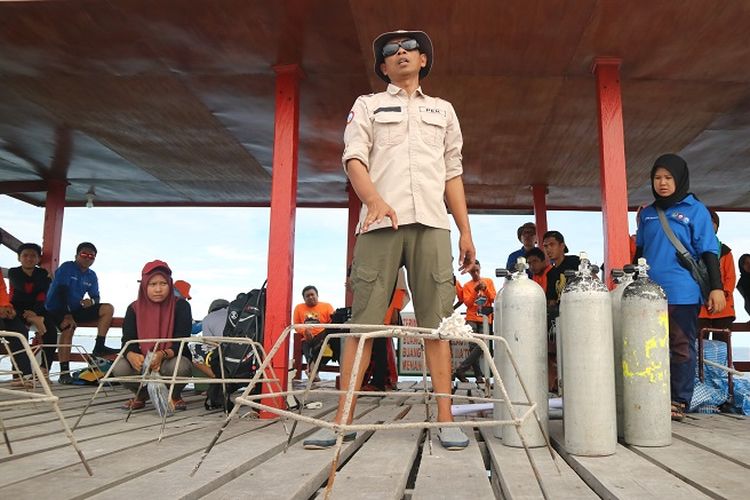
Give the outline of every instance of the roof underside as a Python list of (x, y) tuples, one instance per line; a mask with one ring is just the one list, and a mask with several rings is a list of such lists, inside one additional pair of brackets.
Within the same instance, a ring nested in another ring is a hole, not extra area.
[(691, 167), (691, 187), (708, 205), (735, 210), (750, 210), (750, 24), (750, 2), (675, 0), (660, 1), (556, 0), (410, 1), (389, 5), (382, 0), (258, 1), (237, 0), (85, 1), (0, 3), (0, 192), (43, 206), (47, 180), (67, 179), (67, 205), (82, 205), (93, 186), (97, 205), (256, 206), (269, 204), (273, 145), (275, 64), (299, 63), (305, 75), (301, 88), (298, 203), (307, 206), (344, 206), (348, 198), (340, 158), (345, 117), (356, 96), (384, 88), (372, 71), (371, 41), (379, 33), (397, 28), (420, 28), (431, 34), (435, 47), (435, 67), (422, 86), (427, 93), (444, 97), (455, 105), (464, 133), (464, 177), (469, 205), (475, 209), (531, 209), (530, 184), (548, 184), (548, 204), (554, 208), (590, 208), (600, 206), (599, 161), (595, 82), (590, 70), (595, 56), (620, 57), (630, 205), (651, 199), (647, 175), (655, 157), (666, 151), (681, 152)]

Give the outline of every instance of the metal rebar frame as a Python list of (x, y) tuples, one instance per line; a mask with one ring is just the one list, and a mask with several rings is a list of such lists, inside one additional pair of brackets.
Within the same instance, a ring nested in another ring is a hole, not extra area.
[[(146, 339), (134, 339), (126, 342), (122, 347), (115, 360), (102, 378), (99, 379), (99, 385), (73, 426), (75, 430), (104, 385), (113, 382), (139, 384), (136, 394), (140, 392), (148, 383), (162, 383), (169, 386), (168, 398), (171, 402), (175, 385), (192, 383), (211, 384), (222, 384), (223, 392), (226, 398), (227, 392), (226, 383), (248, 383), (257, 382), (271, 384), (274, 390), (282, 391), (279, 380), (275, 376), (270, 366), (260, 362), (266, 358), (263, 345), (249, 338), (237, 337), (214, 337), (192, 336), (181, 338)], [(112, 375), (112, 371), (120, 359), (127, 361), (125, 356), (130, 346), (141, 343), (153, 343), (156, 351), (159, 344), (180, 344), (175, 358), (181, 357), (187, 343), (199, 343), (208, 345), (218, 349), (221, 377), (212, 378), (191, 376), (187, 377), (178, 376), (179, 363), (175, 363), (174, 371), (169, 377), (153, 371), (148, 366), (140, 375), (116, 376)], [(237, 378), (227, 377), (224, 370), (222, 344), (229, 343), (249, 345), (256, 360), (262, 364), (253, 378)], [(166, 411), (162, 418), (158, 441), (162, 440), (168, 414)], [(124, 420), (128, 421), (132, 413), (131, 407)]]
[[(291, 442), (298, 421), (332, 429), (338, 435), (326, 490), (326, 499), (331, 494), (345, 433), (352, 431), (415, 429), (426, 429), (429, 438), (430, 429), (442, 427), (486, 427), (502, 425), (514, 425), (543, 497), (549, 498), (521, 427), (528, 418), (534, 417), (545, 442), (554, 465), (560, 471), (548, 436), (545, 432), (537, 408), (537, 403), (533, 401), (521, 377), (517, 363), (506, 341), (501, 337), (481, 334), (459, 335), (445, 334), (433, 329), (415, 327), (351, 324), (292, 324), (284, 330), (264, 359), (256, 375), (240, 396), (236, 398), (234, 407), (200, 458), (190, 475), (195, 474), (241, 406), (246, 405), (257, 410), (264, 410), (295, 421), (287, 442), (287, 448)], [(354, 424), (330, 422), (300, 414), (309, 394), (322, 393), (343, 395), (345, 399), (341, 422), (347, 422), (351, 416), (353, 399), (359, 395), (384, 396), (390, 393), (355, 390), (356, 378), (361, 366), (365, 344), (369, 339), (382, 338), (398, 338), (417, 337), (422, 344), (423, 388), (425, 411), (425, 422)], [(511, 402), (495, 363), (490, 363), (489, 367), (503, 398), (480, 397), (430, 392), (427, 388), (425, 350), (425, 342), (438, 340), (467, 341), (477, 345), (488, 359), (492, 359), (487, 342), (494, 341), (503, 347), (521, 385), (526, 401)], [(270, 366), (271, 361), (294, 329), (311, 327), (332, 330), (348, 330), (340, 333), (329, 333), (323, 341), (304, 390), (279, 391), (257, 395), (251, 394), (258, 383), (262, 383), (258, 375)], [(312, 384), (321, 362), (322, 355), (330, 338), (359, 338), (347, 390), (313, 389)], [(463, 420), (459, 422), (431, 422), (429, 400), (437, 397), (499, 403), (505, 404), (510, 420)], [(271, 406), (258, 401), (264, 398), (283, 398), (300, 394), (303, 398), (297, 412)], [(516, 406), (527, 407), (519, 415)], [(430, 440), (429, 448), (430, 454), (432, 449)]]
[[(18, 399), (0, 401), (0, 408), (21, 406), (30, 404), (47, 403), (51, 405), (59, 420), (65, 432), (87, 473), (92, 476), (92, 471), (61, 411), (58, 403), (59, 398), (53, 394), (47, 381), (24, 335), (16, 332), (0, 331), (0, 341), (5, 344), (6, 350), (10, 353), (6, 338), (13, 337), (20, 340), (23, 350), (29, 358), (32, 373), (37, 379), (43, 393), (30, 392), (22, 389), (18, 390), (0, 387), (0, 394), (14, 396)], [(0, 429), (2, 430), (6, 446), (10, 454), (12, 454), (12, 448), (4, 425), (0, 416)], [(17, 368), (12, 352), (11, 355), (12, 364)]]
[[(97, 369), (98, 366), (93, 357), (84, 346), (77, 344), (58, 344), (38, 344), (30, 345), (31, 351), (34, 357), (45, 347), (54, 347), (58, 348), (62, 346), (69, 347), (77, 353), (83, 359), (89, 369)], [(0, 352), (0, 359), (7, 356), (10, 357), (13, 366), (13, 370), (9, 371), (5, 370), (0, 370), (0, 374), (16, 374), (20, 373), (14, 359), (14, 355), (20, 353), (23, 349), (16, 351), (10, 351), (9, 347), (6, 343), (5, 348), (5, 352)], [(36, 373), (32, 372), (32, 378), (30, 379), (35, 389), (38, 383), (38, 378)], [(47, 375), (68, 373), (72, 373), (72, 370), (65, 371), (61, 370), (56, 372), (49, 369)], [(48, 367), (52, 364), (51, 360), (48, 360)], [(45, 356), (42, 351), (42, 356)]]

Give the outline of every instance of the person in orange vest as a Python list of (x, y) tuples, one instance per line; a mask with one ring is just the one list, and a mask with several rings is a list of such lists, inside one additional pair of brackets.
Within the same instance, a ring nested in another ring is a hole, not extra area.
[[(493, 302), (496, 296), (496, 291), (492, 279), (479, 277), (481, 268), (479, 261), (475, 259), (475, 266), (470, 272), (472, 279), (463, 285), (462, 294), (463, 303), (467, 305), (466, 321), (472, 328), (474, 332), (483, 333), (484, 316), (492, 326), (492, 318)], [(485, 383), (479, 361), (482, 355), (482, 351), (477, 344), (472, 344), (469, 354), (465, 360), (459, 365), (454, 373), (454, 377), (463, 382), (469, 382), (464, 373), (471, 367), (478, 384)]]
[(546, 254), (539, 248), (533, 248), (528, 252), (526, 253), (526, 257), (531, 273), (532, 280), (541, 286), (546, 294), (547, 284), (547, 275), (553, 266), (547, 262)]
[[(395, 353), (392, 338), (383, 338), (373, 339), (371, 363), (366, 372), (363, 381), (362, 391), (380, 391), (397, 389), (398, 375)], [(404, 267), (399, 269), (397, 280), (390, 303), (383, 322), (386, 325), (401, 325), (400, 311), (411, 301), (406, 285), (406, 277)]]
[[(293, 314), (293, 320), (294, 324), (313, 324), (330, 323), (334, 310), (331, 304), (319, 301), (318, 292), (317, 288), (311, 284), (303, 288), (302, 293), (304, 302), (296, 305)], [(302, 348), (303, 353), (307, 361), (307, 372), (308, 378), (311, 374), (312, 366), (317, 358), (323, 343), (324, 336), (320, 336), (326, 329), (322, 327), (311, 327), (301, 328), (295, 328), (297, 334), (301, 340)], [(323, 358), (321, 362), (323, 366), (328, 362), (329, 358)], [(315, 374), (315, 382), (321, 380)]]
[[(733, 295), (735, 287), (736, 275), (734, 265), (734, 260), (730, 248), (721, 242), (717, 236), (717, 244), (719, 248), (719, 260), (721, 276), (726, 303), (725, 308), (719, 312), (710, 313), (707, 309), (705, 303), (701, 307), (698, 320), (698, 328), (699, 332), (704, 328), (727, 329), (731, 329), (736, 317)], [(720, 218), (714, 209), (709, 209), (715, 233), (718, 232)], [(723, 332), (712, 332), (712, 339), (728, 342), (728, 335)]]

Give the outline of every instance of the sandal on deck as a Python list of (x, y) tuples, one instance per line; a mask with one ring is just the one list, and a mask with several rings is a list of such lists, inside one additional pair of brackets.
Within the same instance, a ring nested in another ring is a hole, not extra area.
[(123, 404), (121, 408), (125, 410), (139, 410), (145, 408), (145, 401), (136, 398), (132, 398), (127, 401)]
[(187, 408), (186, 402), (182, 399), (181, 398), (179, 399), (173, 399), (172, 402), (173, 410), (176, 411), (185, 411)]
[(674, 421), (683, 421), (686, 415), (686, 404), (678, 402), (671, 402), (671, 419)]

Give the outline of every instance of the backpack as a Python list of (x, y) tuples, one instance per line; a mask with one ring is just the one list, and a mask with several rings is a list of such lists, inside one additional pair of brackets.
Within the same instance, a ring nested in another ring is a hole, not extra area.
[[(259, 289), (255, 289), (247, 293), (241, 293), (229, 304), (227, 319), (222, 336), (227, 337), (238, 337), (249, 338), (262, 344), (265, 312), (266, 292), (265, 284)], [(209, 359), (209, 365), (217, 378), (222, 376), (222, 363), (224, 371), (224, 378), (235, 378), (246, 379), (254, 376), (260, 363), (255, 357), (252, 346), (244, 344), (228, 343), (221, 343), (221, 349), (222, 357), (219, 356), (219, 348), (215, 349)], [(242, 387), (246, 387), (247, 381), (238, 383), (226, 383), (226, 393), (222, 384), (210, 384), (204, 405), (207, 410), (222, 408), (226, 412), (231, 411), (233, 404), (229, 398), (231, 394)], [(253, 392), (254, 395), (260, 392), (261, 386), (259, 383)]]

